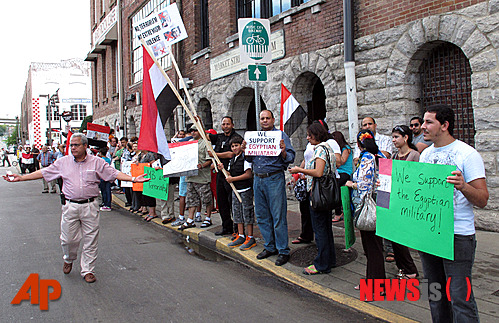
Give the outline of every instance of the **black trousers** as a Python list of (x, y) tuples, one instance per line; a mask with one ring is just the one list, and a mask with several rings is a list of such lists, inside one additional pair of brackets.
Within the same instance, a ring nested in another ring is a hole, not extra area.
[(310, 202), (309, 195), (307, 192), (306, 197), (305, 201), (301, 201), (300, 200), (299, 205), (301, 216), (301, 231), (300, 238), (307, 241), (312, 241), (314, 237), (314, 232), (313, 230), (310, 209)]
[(395, 257), (395, 261), (398, 269), (402, 269), (405, 274), (417, 274), (418, 276), (418, 271), (416, 266), (412, 258), (408, 247), (399, 244), (392, 241), (392, 245)]
[(227, 182), (222, 172), (218, 172), (217, 176), (216, 185), (217, 199), (219, 210), (220, 215), (222, 222), (222, 227), (223, 231), (230, 232), (234, 232), (234, 224), (232, 220), (231, 213), (231, 208), (232, 200), (231, 198), (232, 194), (232, 190), (230, 186)]
[(363, 248), (367, 258), (366, 279), (385, 279), (386, 277), (385, 272), (383, 250), (383, 245), (382, 238), (376, 235), (374, 231), (366, 231), (360, 230), (362, 243)]

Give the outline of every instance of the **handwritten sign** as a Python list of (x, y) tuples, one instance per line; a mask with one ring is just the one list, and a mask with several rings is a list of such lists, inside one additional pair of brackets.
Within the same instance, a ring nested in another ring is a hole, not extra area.
[[(125, 162), (121, 162), (121, 172), (128, 175), (132, 176), (131, 169), (132, 161), (123, 161)], [(121, 187), (133, 187), (133, 183), (128, 181), (121, 181)]]
[(169, 178), (164, 178), (162, 169), (156, 170), (150, 167), (144, 167), (144, 171), (147, 175), (146, 177), (151, 179), (150, 181), (144, 182), (143, 187), (143, 193), (144, 195), (164, 200), (167, 200), (168, 194), (168, 190)]
[(356, 239), (353, 221), (351, 205), (351, 200), (350, 189), (345, 186), (341, 186), (340, 191), (341, 189), (341, 197), (343, 209), (344, 217), (344, 222), (345, 244), (345, 249), (349, 249), (355, 242)]
[[(150, 165), (147, 163), (139, 163), (138, 165), (134, 163), (132, 163), (131, 166), (131, 170), (132, 176), (136, 177), (141, 175), (144, 174), (144, 167)], [(143, 191), (143, 183), (133, 183), (133, 187), (132, 190), (135, 191)]]
[(245, 155), (250, 156), (278, 156), (281, 152), (280, 145), (281, 135), (281, 131), (247, 131), (244, 136), (246, 143)]
[(451, 260), (454, 258), (454, 220), (453, 199), (454, 185), (447, 183), (446, 178), (457, 168), (454, 166), (430, 164), (414, 162), (380, 159), (379, 179), (381, 184), (377, 192), (377, 221), (376, 234), (387, 239), (418, 250)]

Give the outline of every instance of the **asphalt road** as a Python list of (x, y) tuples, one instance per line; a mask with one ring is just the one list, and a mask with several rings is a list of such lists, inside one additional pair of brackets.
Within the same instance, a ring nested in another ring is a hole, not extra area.
[[(183, 244), (179, 235), (145, 222), (123, 210), (116, 210), (101, 214), (99, 250), (96, 271), (97, 283), (87, 284), (79, 274), (79, 259), (68, 276), (62, 273), (62, 255), (59, 239), (60, 208), (59, 197), (55, 194), (42, 194), (42, 180), (34, 182), (8, 183), (0, 180), (0, 322), (245, 322), (355, 322), (376, 320), (283, 283), (269, 275), (226, 259), (208, 260), (189, 253)], [(49, 311), (41, 311), (38, 306), (25, 301), (18, 305), (9, 304), (30, 273), (38, 273), (41, 279), (54, 279), (60, 282), (63, 292), (59, 299), (49, 302)], [(0, 168), (0, 175), (5, 174), (5, 168)]]

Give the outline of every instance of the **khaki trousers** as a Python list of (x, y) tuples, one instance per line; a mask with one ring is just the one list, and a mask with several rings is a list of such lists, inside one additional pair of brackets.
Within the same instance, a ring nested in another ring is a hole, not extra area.
[(168, 195), (167, 200), (156, 199), (157, 209), (157, 213), (160, 213), (162, 219), (170, 218), (175, 216), (174, 209), (175, 184), (169, 184), (168, 191)]
[(97, 198), (93, 202), (81, 204), (74, 203), (67, 201), (62, 207), (61, 232), (60, 236), (63, 253), (63, 258), (65, 262), (70, 263), (77, 259), (77, 253), (81, 239), (83, 241), (83, 245), (81, 259), (81, 275), (83, 276), (89, 273), (94, 273), (95, 263), (98, 251), (99, 219), (99, 204)]

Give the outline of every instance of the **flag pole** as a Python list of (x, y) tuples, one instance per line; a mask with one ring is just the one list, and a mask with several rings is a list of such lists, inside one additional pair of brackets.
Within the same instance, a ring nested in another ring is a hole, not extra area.
[[(206, 136), (203, 125), (197, 119), (191, 110), (187, 106), (169, 77), (163, 69), (149, 47), (145, 43), (144, 39), (141, 39), (142, 46), (146, 49), (150, 56), (165, 78), (168, 84), (176, 96), (182, 106), (187, 113), (190, 118), (193, 122), (201, 131), (199, 131), (202, 138), (207, 142), (206, 146), (218, 163), (222, 163), (214, 151)], [(169, 55), (170, 55), (174, 64), (175, 68), (184, 87), (186, 90), (185, 84), (182, 76), (178, 69), (175, 59), (171, 51)], [(235, 187), (233, 183), (229, 183), (237, 198), (242, 204), (242, 200), (239, 193)], [(190, 95), (187, 90), (185, 92), (187, 95), (188, 99), (193, 111), (195, 112), (192, 101), (190, 99)], [(223, 173), (227, 179), (229, 175), (224, 168)]]

